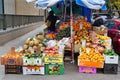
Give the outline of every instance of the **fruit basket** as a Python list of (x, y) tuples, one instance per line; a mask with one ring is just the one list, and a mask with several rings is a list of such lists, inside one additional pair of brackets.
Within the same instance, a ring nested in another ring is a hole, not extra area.
[(22, 65), (22, 55), (24, 54), (16, 52), (15, 51), (15, 47), (12, 47), (11, 50), (12, 51), (10, 51), (6, 54), (2, 56), (1, 56), (0, 60), (1, 58), (1, 65)]

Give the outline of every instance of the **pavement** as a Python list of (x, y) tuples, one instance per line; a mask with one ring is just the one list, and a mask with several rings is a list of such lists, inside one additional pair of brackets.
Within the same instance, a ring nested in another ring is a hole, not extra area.
[[(63, 70), (65, 70), (63, 75), (31, 75), (15, 74), (5, 74), (4, 71), (4, 66), (2, 65), (0, 65), (0, 80), (120, 80), (120, 68), (119, 66), (118, 73), (119, 74), (105, 74), (101, 72), (95, 74), (85, 73), (79, 73), (78, 71), (78, 67), (76, 63), (72, 64), (74, 63), (70, 63), (70, 61), (65, 61), (65, 65), (64, 63), (65, 69)], [(19, 46), (23, 46), (25, 41), (28, 37), (31, 37), (40, 32), (42, 32), (45, 27), (44, 23), (43, 25), (42, 23), (41, 26), (30, 32), (26, 34), (11, 41), (10, 41), (7, 43), (1, 46), (0, 47), (0, 56), (4, 54), (5, 53), (7, 53), (10, 49), (10, 48), (14, 46), (14, 47), (18, 48)], [(119, 64), (120, 66), (120, 63)]]

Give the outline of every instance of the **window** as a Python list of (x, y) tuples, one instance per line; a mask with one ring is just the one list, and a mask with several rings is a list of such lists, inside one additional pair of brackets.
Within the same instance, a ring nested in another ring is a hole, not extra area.
[(106, 23), (104, 25), (110, 29), (112, 29), (114, 27), (115, 23), (114, 21), (106, 21)]
[(118, 30), (120, 30), (120, 25), (117, 26)]

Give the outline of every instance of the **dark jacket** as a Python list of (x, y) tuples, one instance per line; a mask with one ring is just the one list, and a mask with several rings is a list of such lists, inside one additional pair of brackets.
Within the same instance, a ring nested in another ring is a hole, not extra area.
[(56, 16), (55, 17), (53, 13), (49, 13), (49, 15), (46, 20), (47, 21), (48, 19), (51, 23), (49, 27), (48, 25), (48, 30), (53, 31), (55, 32), (56, 28), (55, 26), (56, 22), (59, 18)]

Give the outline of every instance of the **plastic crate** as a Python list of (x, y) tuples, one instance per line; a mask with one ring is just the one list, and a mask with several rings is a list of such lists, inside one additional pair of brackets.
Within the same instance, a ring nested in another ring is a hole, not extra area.
[(22, 66), (14, 65), (5, 65), (5, 74), (21, 74), (22, 72)]
[(104, 70), (103, 68), (104, 73), (111, 74), (117, 74), (118, 70), (118, 64), (104, 64)]
[(64, 65), (62, 64), (46, 64), (45, 67), (45, 74), (48, 75), (60, 75), (64, 74)]
[(79, 72), (82, 73), (89, 73), (96, 74), (96, 70), (97, 72), (96, 68), (92, 67), (79, 66)]
[(107, 64), (118, 64), (119, 56), (117, 54), (112, 56), (108, 55), (104, 55), (106, 65)]

